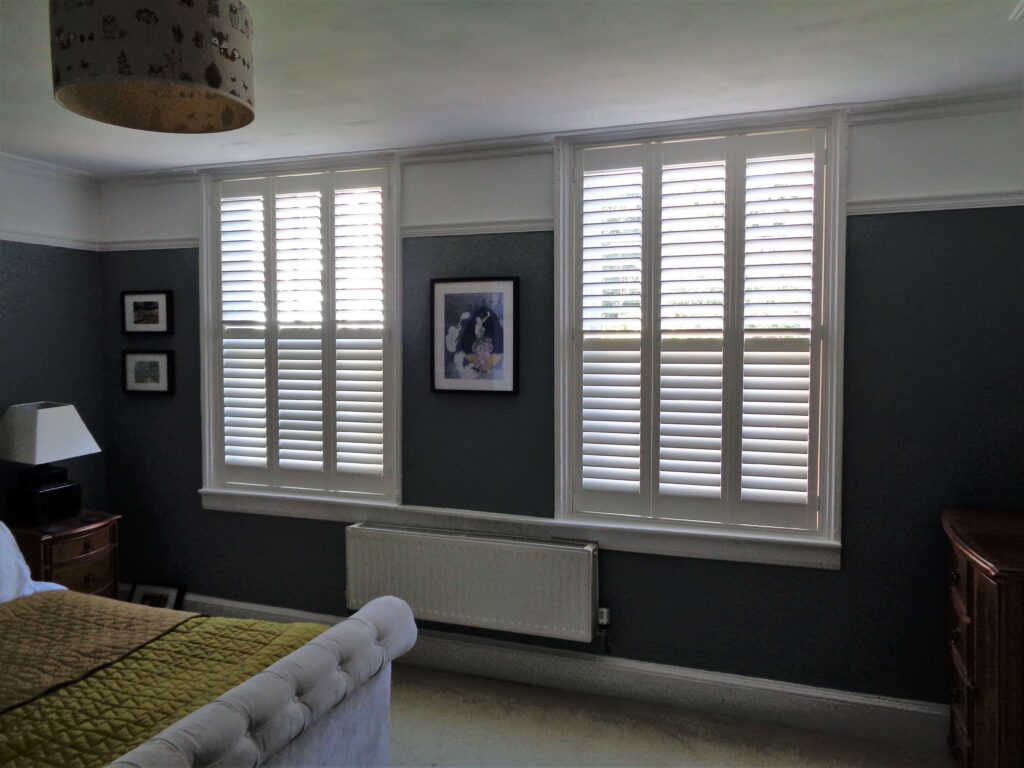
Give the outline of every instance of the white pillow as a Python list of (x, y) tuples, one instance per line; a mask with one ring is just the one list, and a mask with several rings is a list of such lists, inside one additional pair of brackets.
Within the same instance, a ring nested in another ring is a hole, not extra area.
[(4, 523), (0, 522), (0, 603), (6, 602), (16, 598), (32, 593), (32, 582), (29, 569), (19, 548), (13, 536)]

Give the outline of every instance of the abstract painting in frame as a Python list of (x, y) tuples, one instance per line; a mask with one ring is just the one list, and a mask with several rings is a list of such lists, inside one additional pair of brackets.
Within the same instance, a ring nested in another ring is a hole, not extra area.
[(432, 391), (450, 391), (516, 394), (518, 390), (518, 277), (469, 279), (435, 279), (431, 281), (432, 301)]

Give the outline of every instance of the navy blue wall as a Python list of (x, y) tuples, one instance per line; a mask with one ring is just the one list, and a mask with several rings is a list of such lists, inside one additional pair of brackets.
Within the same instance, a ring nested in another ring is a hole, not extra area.
[[(106, 449), (104, 430), (104, 395), (101, 379), (103, 360), (98, 305), (102, 295), (102, 262), (99, 253), (46, 246), (0, 241), (0, 413), (11, 404), (45, 400), (72, 403), (102, 449)], [(58, 462), (69, 470), (69, 478), (81, 482), (84, 505), (101, 509), (105, 501), (105, 453)], [(0, 461), (0, 519), (4, 518), (8, 492), (20, 465)]]
[[(403, 240), (403, 387), (403, 501), (408, 504), (482, 510), (551, 517), (554, 513), (553, 239), (549, 232), (504, 235), (410, 238)], [(476, 393), (431, 391), (430, 281), (434, 278), (483, 278), (519, 276), (519, 392), (516, 396)]]
[[(944, 503), (1024, 506), (1024, 363), (1019, 336), (1024, 324), (1023, 210), (1006, 208), (851, 217), (848, 224), (843, 491), (843, 568), (835, 572), (602, 551), (600, 601), (614, 612), (607, 643), (613, 655), (871, 693), (937, 701), (945, 700), (945, 549), (938, 513)], [(341, 524), (201, 511), (197, 491), (201, 482), (198, 329), (198, 274), (196, 250), (104, 254), (101, 286), (91, 271), (61, 283), (64, 299), (82, 300), (81, 284), (110, 315), (102, 323), (108, 506), (125, 515), (123, 565), (127, 579), (184, 580), (196, 592), (329, 613), (343, 612), (344, 534)], [(404, 489), (407, 502), (548, 516), (552, 513), (551, 234), (533, 234), (405, 240), (404, 270)], [(516, 398), (430, 394), (426, 356), (429, 277), (521, 275), (524, 392)], [(154, 346), (178, 351), (178, 393), (171, 398), (127, 396), (120, 392), (119, 352), (127, 344), (115, 316), (121, 289), (174, 289), (177, 331)], [(499, 461), (487, 462), (487, 487), (470, 493), (461, 479), (485, 467), (447, 462), (466, 453), (467, 433), (450, 425), (466, 412)], [(27, 348), (0, 325), (0, 349)], [(22, 279), (38, 302), (50, 282)], [(8, 376), (20, 382), (37, 363), (31, 360)], [(80, 355), (74, 365), (94, 371), (94, 364)], [(48, 318), (32, 316), (31, 322), (47, 328)]]

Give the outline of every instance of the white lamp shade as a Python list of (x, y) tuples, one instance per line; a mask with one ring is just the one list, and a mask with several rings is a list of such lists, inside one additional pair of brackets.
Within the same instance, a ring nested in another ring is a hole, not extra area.
[(99, 447), (73, 405), (51, 402), (36, 402), (9, 406), (0, 419), (0, 459), (30, 465), (39, 465), (99, 452)]

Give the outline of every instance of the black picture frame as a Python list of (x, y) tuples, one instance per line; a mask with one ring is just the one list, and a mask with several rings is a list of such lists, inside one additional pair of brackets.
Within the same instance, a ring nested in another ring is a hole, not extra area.
[[(174, 394), (175, 386), (174, 352), (169, 350), (124, 350), (122, 357), (123, 361), (122, 368), (123, 392), (130, 394)], [(155, 380), (151, 379), (154, 369), (147, 365), (144, 381), (140, 376), (139, 363), (157, 363)]]
[(174, 333), (173, 290), (134, 290), (121, 292), (121, 306), (122, 330), (123, 334), (168, 335)]
[(132, 603), (147, 605), (154, 607), (181, 610), (186, 590), (185, 585), (161, 585), (135, 582), (132, 586), (128, 601)]
[[(470, 278), (433, 278), (430, 284), (431, 392), (448, 392), (517, 395), (519, 390), (519, 278), (515, 276)], [(502, 351), (490, 353), (484, 367), (477, 364), (473, 338), (466, 336), (471, 333)], [(499, 378), (491, 375), (500, 366), (503, 372)], [(499, 313), (497, 325), (491, 319)], [(496, 305), (500, 308), (491, 314)], [(465, 297), (462, 301), (454, 297)]]

